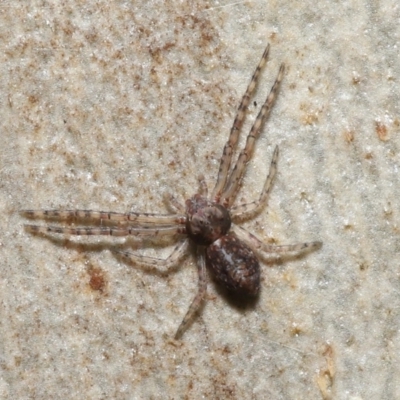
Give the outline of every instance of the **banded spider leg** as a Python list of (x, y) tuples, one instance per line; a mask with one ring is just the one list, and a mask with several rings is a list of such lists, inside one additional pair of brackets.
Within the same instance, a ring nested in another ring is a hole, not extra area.
[[(133, 236), (141, 238), (163, 236), (184, 235), (186, 231), (184, 226), (186, 219), (184, 215), (143, 213), (121, 213), (86, 210), (22, 210), (20, 215), (32, 219), (47, 219), (68, 220), (75, 219), (79, 220), (108, 221), (119, 224), (123, 223), (128, 225), (117, 226), (83, 227), (68, 227), (49, 225), (42, 226), (38, 225), (26, 224), (25, 228), (27, 232), (43, 234), (54, 233), (70, 235), (103, 235), (119, 237), (128, 236)], [(162, 259), (139, 255), (124, 251), (113, 251), (129, 261), (151, 267), (158, 267), (162, 265), (164, 269), (168, 269), (183, 257), (188, 247), (188, 239), (180, 241), (169, 256), (165, 260)]]

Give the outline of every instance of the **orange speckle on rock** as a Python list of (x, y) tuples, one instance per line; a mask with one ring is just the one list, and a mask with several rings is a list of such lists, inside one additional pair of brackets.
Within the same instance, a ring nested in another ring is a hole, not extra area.
[(346, 130), (344, 133), (344, 137), (347, 143), (352, 143), (354, 140), (354, 131), (350, 130)]
[(98, 268), (93, 267), (88, 270), (90, 277), (89, 285), (92, 290), (99, 291), (103, 291), (105, 287), (106, 283), (106, 282), (103, 271), (99, 268)]
[(389, 139), (388, 130), (385, 124), (378, 120), (376, 120), (375, 123), (375, 129), (378, 136), (381, 141), (388, 141)]

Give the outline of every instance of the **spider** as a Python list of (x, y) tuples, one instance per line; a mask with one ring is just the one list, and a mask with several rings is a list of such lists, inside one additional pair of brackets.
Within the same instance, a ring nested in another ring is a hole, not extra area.
[(281, 64), (277, 77), (247, 137), (245, 145), (234, 164), (231, 158), (236, 150), (240, 132), (250, 98), (255, 90), (260, 72), (267, 60), (269, 49), (268, 44), (242, 98), (228, 139), (223, 150), (216, 183), (210, 197), (204, 177), (199, 175), (199, 190), (182, 205), (174, 196), (167, 194), (166, 200), (174, 214), (139, 213), (135, 212), (122, 213), (86, 210), (24, 210), (20, 213), (27, 218), (48, 218), (66, 220), (73, 218), (97, 221), (109, 221), (112, 226), (89, 227), (71, 227), (24, 225), (27, 231), (33, 233), (47, 234), (132, 236), (142, 238), (160, 236), (182, 236), (181, 240), (169, 256), (165, 259), (142, 256), (123, 251), (114, 251), (130, 262), (155, 267), (162, 264), (166, 268), (177, 263), (187, 250), (190, 242), (196, 244), (198, 277), (198, 290), (175, 335), (175, 340), (180, 338), (199, 309), (206, 293), (207, 281), (206, 266), (212, 271), (216, 281), (235, 294), (254, 297), (258, 294), (260, 287), (260, 266), (255, 252), (277, 253), (297, 252), (319, 248), (323, 244), (318, 241), (286, 245), (273, 245), (267, 244), (234, 222), (254, 215), (260, 212), (267, 202), (276, 172), (279, 149), (275, 146), (269, 171), (259, 199), (245, 204), (233, 205), (239, 190), (246, 167), (252, 156), (257, 138), (275, 100), (284, 72), (284, 64)]

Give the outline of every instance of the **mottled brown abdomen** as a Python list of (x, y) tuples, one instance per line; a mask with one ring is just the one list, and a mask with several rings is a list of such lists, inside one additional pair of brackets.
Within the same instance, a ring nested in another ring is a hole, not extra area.
[(231, 233), (220, 238), (206, 248), (206, 264), (214, 273), (216, 280), (230, 291), (246, 295), (254, 296), (258, 294), (260, 283), (260, 268), (259, 263), (252, 249)]

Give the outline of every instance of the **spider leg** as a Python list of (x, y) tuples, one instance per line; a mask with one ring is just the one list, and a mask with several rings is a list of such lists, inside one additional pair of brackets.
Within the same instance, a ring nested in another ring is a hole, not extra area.
[(164, 201), (169, 209), (173, 211), (178, 212), (181, 214), (184, 214), (179, 216), (181, 218), (185, 218), (183, 215), (184, 215), (186, 211), (184, 206), (177, 200), (175, 196), (170, 193), (166, 192), (168, 193), (164, 193), (163, 197)]
[(185, 215), (156, 214), (152, 213), (138, 213), (134, 212), (122, 213), (100, 211), (84, 210), (21, 210), (20, 214), (25, 217), (33, 219), (50, 219), (50, 218), (63, 220), (72, 219), (78, 219), (105, 220), (117, 222), (126, 222), (128, 221), (132, 223), (136, 226), (141, 226), (156, 225), (165, 226), (177, 224), (185, 224)]
[(219, 203), (220, 196), (226, 182), (231, 164), (232, 155), (237, 146), (240, 130), (243, 124), (246, 110), (250, 100), (250, 98), (256, 87), (259, 74), (266, 62), (269, 51), (269, 44), (268, 44), (256, 69), (254, 73), (238, 108), (234, 122), (230, 132), (229, 138), (224, 147), (218, 174), (217, 181), (212, 193), (212, 199)]
[(232, 225), (233, 230), (236, 235), (247, 244), (254, 249), (260, 250), (264, 252), (269, 253), (283, 254), (293, 252), (299, 252), (307, 249), (311, 251), (321, 247), (323, 242), (318, 241), (301, 243), (286, 245), (270, 245), (265, 243), (253, 234), (249, 232), (245, 229), (241, 227), (236, 225)]
[(70, 235), (79, 235), (83, 236), (90, 235), (122, 236), (152, 237), (163, 236), (172, 236), (178, 234), (185, 234), (187, 229), (183, 226), (151, 227), (136, 228), (138, 227), (79, 227), (75, 228), (69, 227), (49, 226), (29, 225), (24, 225), (27, 232), (34, 233), (41, 233), (43, 234), (54, 233)]
[(259, 135), (262, 126), (269, 114), (272, 106), (275, 100), (284, 71), (284, 64), (281, 64), (278, 74), (273, 86), (262, 107), (247, 137), (245, 147), (241, 152), (235, 165), (227, 181), (221, 194), (222, 204), (228, 207), (231, 205), (239, 189), (240, 183), (243, 177), (246, 165), (252, 157), (254, 149), (255, 143)]
[(207, 197), (208, 195), (208, 190), (207, 183), (206, 183), (204, 175), (203, 176), (202, 174), (198, 176), (198, 180), (199, 186), (198, 194), (202, 195), (203, 197)]
[(272, 187), (272, 183), (276, 174), (277, 168), (277, 163), (279, 152), (278, 146), (276, 146), (272, 158), (268, 176), (264, 184), (264, 186), (260, 196), (258, 200), (249, 203), (233, 206), (230, 210), (232, 218), (238, 217), (244, 219), (260, 211), (262, 207), (266, 204)]
[(206, 267), (205, 258), (205, 252), (203, 247), (198, 246), (197, 249), (198, 261), (197, 265), (198, 271), (198, 291), (191, 304), (176, 333), (174, 338), (176, 340), (180, 338), (195, 314), (198, 311), (206, 293), (207, 283)]
[(183, 257), (188, 247), (189, 242), (186, 238), (176, 246), (172, 252), (166, 259), (162, 259), (158, 258), (139, 255), (128, 252), (122, 251), (111, 251), (114, 253), (135, 264), (141, 265), (152, 268), (157, 268), (161, 266), (163, 267), (163, 270), (168, 270), (171, 266), (176, 265), (179, 260)]

